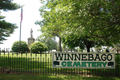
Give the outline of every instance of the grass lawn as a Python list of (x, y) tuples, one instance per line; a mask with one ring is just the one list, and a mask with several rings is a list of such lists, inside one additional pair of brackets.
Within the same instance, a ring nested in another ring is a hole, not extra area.
[(6, 74), (2, 74), (1, 76), (0, 74), (0, 80), (120, 80), (120, 78), (114, 77), (84, 77), (76, 76), (62, 75), (56, 75), (58, 76), (52, 75), (24, 75), (20, 74), (22, 75), (14, 74), (8, 74), (10, 75)]
[[(89, 79), (102, 80), (106, 79), (109, 80), (119, 80), (116, 76), (115, 78), (116, 70), (118, 73), (118, 69), (120, 73), (120, 64), (118, 68), (116, 64), (116, 69), (85, 69), (75, 68), (77, 69), (73, 68), (52, 68), (52, 54), (31, 54), (29, 53), (25, 54), (27, 53), (22, 54), (10, 53), (8, 54), (1, 54), (0, 57), (0, 69), (2, 68), (7, 69), (11, 69), (13, 72), (16, 71), (23, 73), (24, 72), (29, 73), (31, 71), (35, 73), (41, 73), (39, 74), (45, 73), (49, 73), (47, 74), (52, 75), (52, 76), (50, 76), (44, 75), (45, 78), (42, 78), (44, 76), (37, 76), (43, 79), (41, 80), (47, 79), (51, 79), (56, 80), (57, 77), (57, 80), (69, 80), (67, 79), (71, 80), (76, 80), (78, 78), (82, 80), (91, 80)], [(83, 75), (91, 75), (95, 77), (80, 77), (80, 75), (75, 77), (73, 76), (78, 75), (78, 73), (81, 73)], [(32, 78), (29, 79), (35, 78), (35, 80), (38, 78), (36, 76), (32, 76), (28, 75), (27, 76)], [(53, 75), (55, 72), (60, 76), (53, 76)], [(4, 80), (2, 79), (1, 79), (5, 74), (4, 75), (0, 75), (0, 80)], [(24, 79), (21, 80), (23, 80), (27, 78), (27, 77), (23, 75), (19, 75), (22, 76), (23, 76)], [(117, 55), (115, 56), (116, 58), (116, 62), (118, 61), (117, 58), (118, 59)], [(69, 73), (70, 73), (70, 75), (65, 75)], [(94, 76), (97, 76), (97, 79), (95, 79), (96, 77)], [(109, 76), (114, 76), (113, 78)], [(119, 58), (120, 60), (120, 56), (119, 54)], [(11, 75), (11, 76), (15, 76), (13, 75)], [(99, 76), (103, 75), (102, 76), (102, 77)], [(107, 77), (107, 78), (104, 77), (108, 76)], [(10, 80), (12, 79), (7, 79)], [(9, 76), (9, 75), (11, 74), (7, 75)], [(64, 79), (65, 77), (66, 79)], [(12, 80), (14, 80), (13, 78)]]

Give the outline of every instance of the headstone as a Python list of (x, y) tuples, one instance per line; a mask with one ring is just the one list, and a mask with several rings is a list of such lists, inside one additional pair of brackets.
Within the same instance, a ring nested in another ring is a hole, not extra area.
[(28, 39), (28, 46), (29, 48), (31, 44), (34, 43), (35, 39), (33, 37), (33, 30), (31, 29), (30, 33), (30, 37)]

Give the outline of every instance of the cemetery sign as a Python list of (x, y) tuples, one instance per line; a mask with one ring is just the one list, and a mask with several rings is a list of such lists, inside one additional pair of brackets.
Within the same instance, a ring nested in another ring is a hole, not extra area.
[(66, 53), (58, 52), (54, 52), (53, 55), (53, 62), (52, 66), (55, 68), (99, 68), (106, 69), (104, 68), (111, 69), (115, 69), (115, 54), (113, 53)]

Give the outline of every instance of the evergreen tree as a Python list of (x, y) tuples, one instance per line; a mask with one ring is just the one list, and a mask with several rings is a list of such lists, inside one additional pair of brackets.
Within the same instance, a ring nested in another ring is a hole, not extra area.
[[(1, 40), (2, 41), (7, 39), (5, 38), (10, 36), (10, 34), (11, 34), (15, 31), (13, 30), (17, 28), (17, 26), (16, 25), (11, 23), (7, 22), (4, 20), (5, 16), (0, 15), (0, 44), (2, 44)], [(4, 11), (15, 10), (19, 8), (21, 7), (17, 4), (12, 2), (12, 0), (0, 0), (0, 10)], [(1, 12), (0, 11), (0, 13), (1, 13)]]

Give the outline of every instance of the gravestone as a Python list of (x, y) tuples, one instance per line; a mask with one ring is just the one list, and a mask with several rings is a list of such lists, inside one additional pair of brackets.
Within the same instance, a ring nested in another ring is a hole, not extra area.
[(29, 48), (31, 44), (34, 43), (35, 39), (33, 37), (33, 30), (31, 29), (30, 33), (30, 37), (28, 39), (28, 46)]

